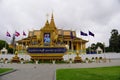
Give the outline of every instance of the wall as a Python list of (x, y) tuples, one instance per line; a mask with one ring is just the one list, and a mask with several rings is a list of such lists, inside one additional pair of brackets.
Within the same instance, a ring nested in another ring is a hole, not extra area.
[[(80, 55), (83, 60), (86, 58), (92, 59), (90, 58), (94, 57), (104, 57), (102, 58), (106, 57), (107, 59), (111, 58), (109, 59), (120, 59), (120, 53), (107, 53), (103, 54), (82, 54)], [(4, 58), (8, 58), (8, 60), (13, 59), (11, 58), (15, 56), (12, 54), (0, 54), (0, 60), (2, 58), (6, 59)], [(31, 57), (29, 55), (25, 54), (19, 54), (18, 56), (21, 58), (19, 59), (24, 58), (24, 60), (30, 60)], [(74, 56), (75, 58), (76, 54), (72, 54), (68, 55), (69, 54), (63, 56), (64, 60), (69, 60), (69, 58), (72, 58), (74, 61)]]

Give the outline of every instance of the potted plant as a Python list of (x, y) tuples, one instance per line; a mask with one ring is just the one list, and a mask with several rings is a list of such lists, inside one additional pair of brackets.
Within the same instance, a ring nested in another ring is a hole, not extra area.
[(5, 58), (4, 62), (7, 64), (8, 62), (8, 58)]
[(85, 58), (85, 62), (88, 63), (89, 61), (89, 59), (87, 58)]
[(72, 58), (70, 58), (69, 61), (70, 65), (72, 62)]
[(24, 63), (24, 59), (22, 57), (21, 59), (21, 64), (23, 64)]
[(93, 63), (95, 61), (93, 56), (91, 60), (92, 60)]

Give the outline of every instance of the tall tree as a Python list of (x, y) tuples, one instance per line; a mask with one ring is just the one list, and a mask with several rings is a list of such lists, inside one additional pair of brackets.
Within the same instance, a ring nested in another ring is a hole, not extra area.
[(118, 37), (118, 41), (119, 53), (120, 51), (120, 33)]
[(112, 52), (118, 52), (119, 48), (119, 34), (117, 29), (113, 29), (111, 32), (111, 36), (109, 40), (109, 48), (112, 49)]

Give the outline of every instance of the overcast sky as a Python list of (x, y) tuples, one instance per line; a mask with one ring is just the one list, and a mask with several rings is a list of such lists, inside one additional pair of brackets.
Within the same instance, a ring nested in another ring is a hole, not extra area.
[[(44, 26), (45, 23), (47, 18), (46, 15), (49, 14), (48, 20), (49, 19), (50, 21), (51, 13), (53, 12), (57, 28), (68, 29), (72, 30), (76, 30), (77, 34), (77, 36), (90, 41), (91, 42), (86, 44), (88, 45), (91, 43), (102, 42), (102, 43), (105, 42), (105, 45), (108, 46), (109, 44), (110, 33), (112, 29), (117, 29), (119, 32), (120, 34), (120, 0), (0, 0), (0, 39), (7, 40), (9, 43), (11, 40), (11, 38), (6, 37), (6, 33), (7, 31), (13, 34), (15, 30), (21, 33), (22, 34), (23, 29), (27, 34), (29, 30), (34, 30), (39, 29)], [(88, 33), (88, 29), (89, 30), (95, 34), (95, 35), (94, 39), (92, 36), (86, 37), (80, 36), (80, 30), (84, 31), (84, 32)], [(21, 37), (20, 37), (16, 40), (21, 39)]]

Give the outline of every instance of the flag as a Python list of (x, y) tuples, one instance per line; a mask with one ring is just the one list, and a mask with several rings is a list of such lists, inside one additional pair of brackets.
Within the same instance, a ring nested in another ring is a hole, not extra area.
[(83, 36), (88, 36), (87, 33), (80, 31), (80, 34)]
[(73, 39), (74, 38), (73, 33), (71, 30), (70, 35), (71, 39)]
[(23, 30), (23, 36), (26, 36), (26, 34)]
[(94, 37), (94, 32), (93, 34), (90, 30), (89, 32), (89, 35)]
[(15, 32), (15, 36), (18, 36), (16, 37), (20, 36), (20, 33), (16, 31)]
[(6, 36), (11, 37), (10, 33), (7, 31)]

